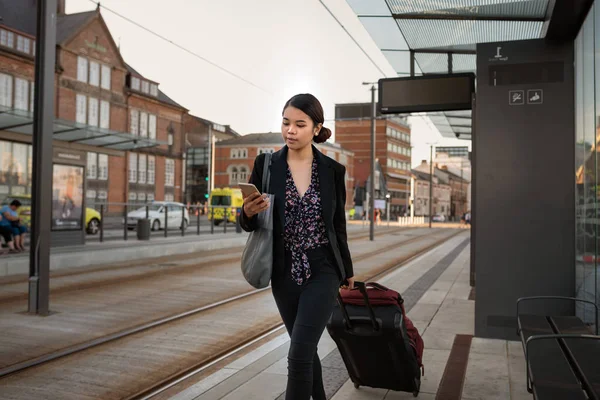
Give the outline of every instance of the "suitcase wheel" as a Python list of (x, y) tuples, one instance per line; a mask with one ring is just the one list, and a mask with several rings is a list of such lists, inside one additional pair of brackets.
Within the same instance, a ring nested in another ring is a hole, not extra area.
[(359, 389), (360, 385), (358, 383), (354, 383), (354, 385), (355, 389)]

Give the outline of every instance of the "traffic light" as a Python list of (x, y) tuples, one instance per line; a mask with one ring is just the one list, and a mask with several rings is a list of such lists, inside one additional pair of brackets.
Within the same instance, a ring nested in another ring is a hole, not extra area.
[(207, 200), (209, 198), (209, 194), (205, 194), (204, 196)]
[(207, 175), (205, 178), (205, 181), (209, 182), (207, 181), (209, 181), (209, 177)]

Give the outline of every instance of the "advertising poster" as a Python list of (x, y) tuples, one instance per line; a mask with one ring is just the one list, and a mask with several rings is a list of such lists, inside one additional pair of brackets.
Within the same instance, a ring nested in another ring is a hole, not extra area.
[(72, 166), (56, 164), (53, 167), (53, 188), (52, 211), (52, 230), (82, 230), (83, 208), (83, 202), (84, 168), (79, 166)]

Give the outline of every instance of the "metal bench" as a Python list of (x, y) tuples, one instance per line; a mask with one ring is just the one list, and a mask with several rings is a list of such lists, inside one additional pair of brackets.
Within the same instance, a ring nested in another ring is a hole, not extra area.
[[(598, 336), (598, 306), (593, 302), (569, 297), (551, 296), (520, 297), (517, 302), (517, 314), (518, 328), (517, 333), (521, 338), (525, 352), (527, 373), (527, 390), (537, 399), (600, 400), (600, 336)], [(544, 316), (520, 313), (520, 303), (532, 300), (555, 300), (580, 302), (592, 305), (595, 310), (595, 334), (580, 318), (573, 316)]]

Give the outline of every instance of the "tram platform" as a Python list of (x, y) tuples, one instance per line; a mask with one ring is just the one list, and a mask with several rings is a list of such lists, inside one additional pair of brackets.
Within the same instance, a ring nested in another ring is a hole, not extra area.
[[(464, 232), (378, 281), (403, 293), (408, 314), (422, 334), (425, 344), (424, 360), (425, 370), (419, 398), (427, 400), (444, 399), (526, 400), (532, 398), (526, 389), (525, 360), (520, 342), (474, 338), (474, 302), (469, 280), (469, 236)], [(202, 373), (169, 389), (159, 398), (171, 398), (175, 400), (191, 400), (284, 399), (287, 370), (288, 335), (282, 330), (273, 334), (271, 339), (252, 350), (223, 361), (220, 368), (209, 373)], [(322, 359), (324, 379), (328, 398), (334, 400), (373, 400), (412, 399), (412, 394), (362, 387), (356, 389), (350, 380), (334, 342), (325, 331), (319, 346), (319, 353)]]

